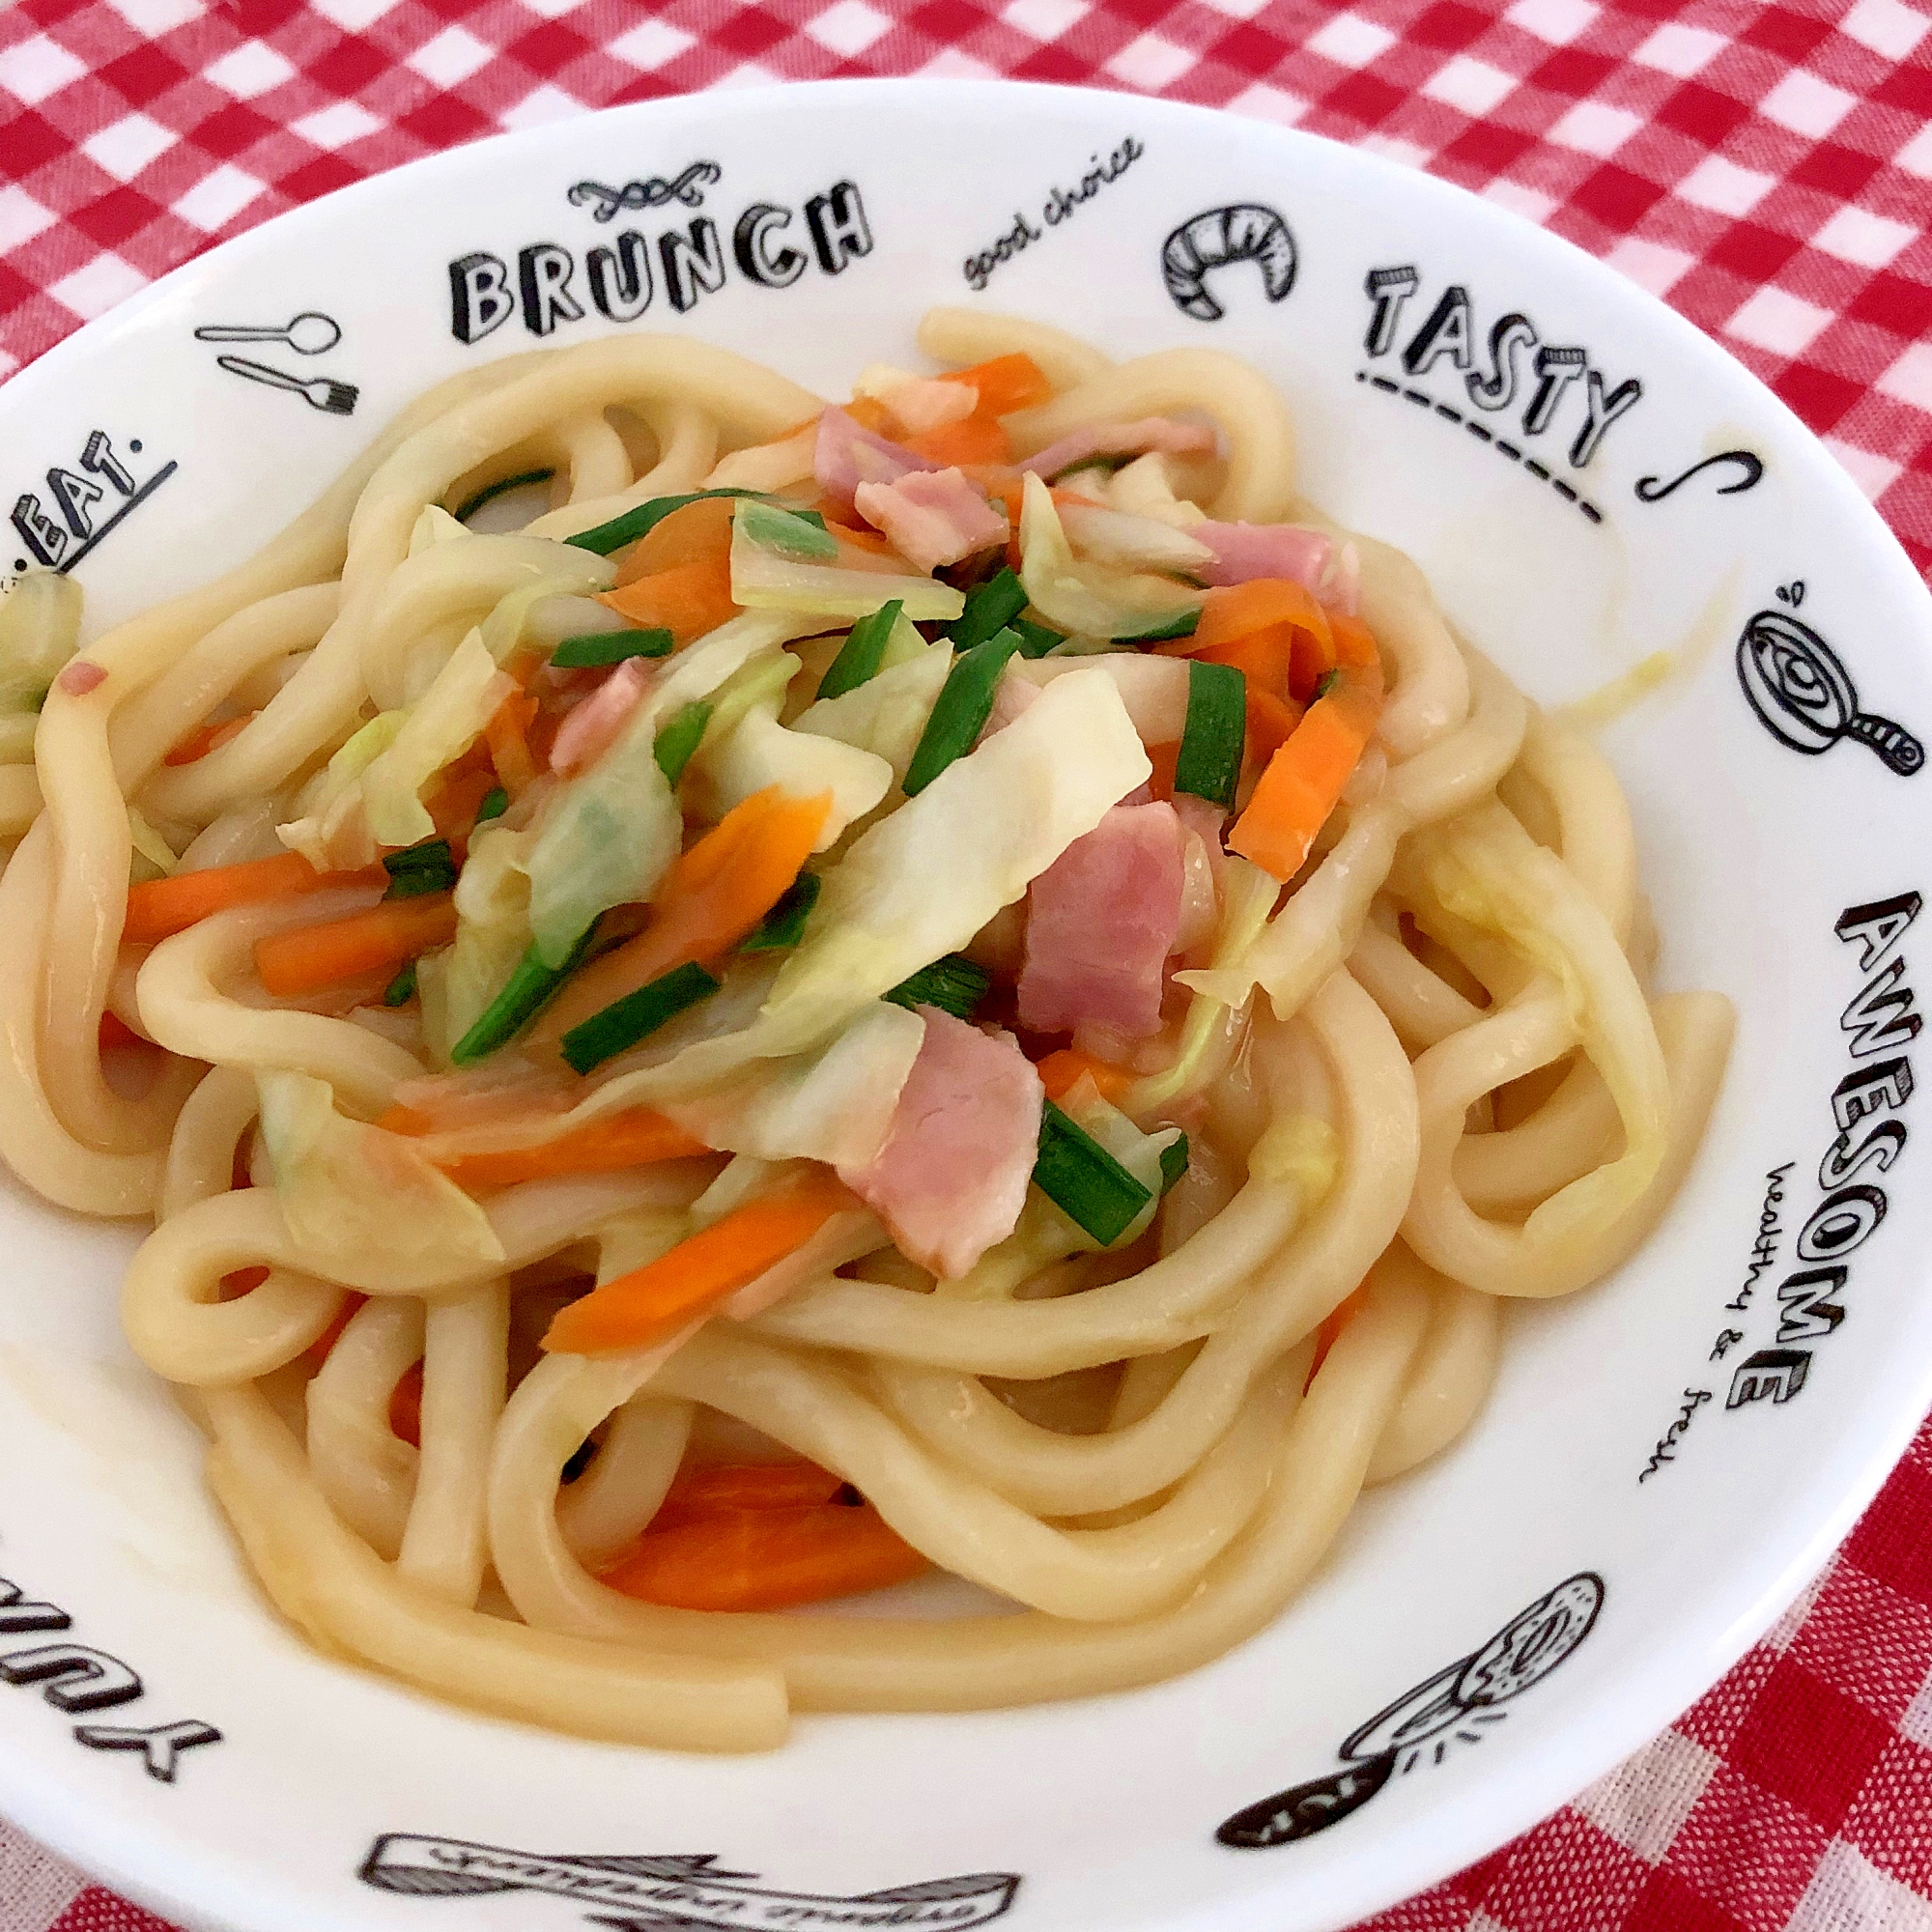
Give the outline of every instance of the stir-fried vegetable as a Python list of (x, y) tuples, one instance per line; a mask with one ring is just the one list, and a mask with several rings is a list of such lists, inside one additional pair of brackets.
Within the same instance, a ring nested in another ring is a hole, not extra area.
[(991, 714), (996, 689), (1008, 662), (1018, 649), (1020, 640), (1014, 632), (1004, 629), (957, 657), (940, 692), (901, 783), (908, 798), (924, 789), (951, 764), (970, 751)]
[(1175, 764), (1174, 788), (1202, 797), (1225, 811), (1233, 810), (1241, 767), (1245, 733), (1246, 681), (1241, 671), (1229, 667), (1196, 661), (1190, 663), (1186, 723)]
[(1119, 1160), (1074, 1122), (1055, 1101), (1047, 1100), (1043, 1108), (1037, 1159), (1033, 1182), (1071, 1220), (1104, 1248), (1118, 1240), (1155, 1198), (1153, 1190), (1135, 1178)]
[(341, 920), (269, 935), (255, 943), (255, 962), (264, 988), (276, 997), (297, 997), (368, 974), (390, 971), (426, 951), (446, 944), (456, 934), (457, 915), (453, 902), (440, 895), (385, 903)]
[(823, 882), (818, 874), (805, 871), (779, 900), (752, 933), (740, 944), (739, 952), (757, 952), (789, 950), (798, 944), (803, 934), (806, 922), (817, 901)]
[(128, 944), (153, 944), (230, 907), (343, 888), (385, 882), (386, 875), (380, 867), (346, 872), (320, 872), (299, 853), (290, 852), (256, 861), (177, 874), (129, 887), (123, 941)]
[(953, 953), (917, 971), (882, 996), (886, 999), (910, 1009), (928, 1005), (961, 1019), (971, 1019), (991, 989), (991, 976), (986, 970), (961, 954)]
[(875, 676), (883, 667), (887, 642), (903, 611), (903, 600), (894, 599), (855, 624), (838, 654), (821, 679), (816, 693), (819, 701), (829, 700), (853, 690)]
[(696, 963), (687, 961), (565, 1032), (560, 1045), (564, 1060), (582, 1075), (639, 1042), (679, 1013), (719, 989), (720, 981)]
[(590, 668), (613, 665), (635, 657), (661, 657), (668, 655), (675, 645), (671, 632), (666, 629), (630, 629), (611, 632), (566, 637), (554, 647), (550, 660), (554, 668)]

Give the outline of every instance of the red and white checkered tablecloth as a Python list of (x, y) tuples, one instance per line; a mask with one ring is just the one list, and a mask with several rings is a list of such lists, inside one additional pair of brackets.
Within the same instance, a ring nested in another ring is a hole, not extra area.
[[(1932, 0), (0, 0), (0, 377), (209, 243), (359, 177), (473, 137), (661, 94), (778, 79), (877, 74), (1023, 77), (1162, 94), (1358, 142), (1468, 186), (1564, 234), (1679, 308), (1764, 379), (1825, 440), (1927, 574), (1932, 559)], [(1373, 1920), (1374, 1932), (1932, 1932), (1932, 1425), (1927, 1428), (1829, 1571), (1770, 1637), (1657, 1743), (1555, 1817), (1454, 1880)], [(156, 1919), (57, 1864), (0, 1823), (0, 1932), (166, 1932)]]

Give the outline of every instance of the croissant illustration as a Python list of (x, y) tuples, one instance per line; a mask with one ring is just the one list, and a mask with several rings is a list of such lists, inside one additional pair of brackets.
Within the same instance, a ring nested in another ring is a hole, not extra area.
[(1172, 231), (1161, 250), (1162, 276), (1171, 298), (1183, 312), (1203, 321), (1217, 321), (1225, 311), (1206, 286), (1209, 271), (1232, 263), (1254, 261), (1260, 265), (1264, 292), (1270, 302), (1280, 302), (1292, 290), (1297, 267), (1295, 244), (1283, 215), (1260, 204), (1239, 204), (1205, 212)]

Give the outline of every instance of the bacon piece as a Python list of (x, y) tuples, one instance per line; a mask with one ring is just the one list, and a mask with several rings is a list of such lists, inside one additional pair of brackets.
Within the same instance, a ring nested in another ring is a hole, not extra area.
[(910, 472), (941, 469), (944, 466), (921, 457), (906, 448), (866, 429), (846, 412), (830, 406), (820, 415), (813, 452), (813, 475), (827, 497), (846, 509), (853, 507), (857, 489), (864, 483), (890, 483)]
[(920, 1007), (926, 1032), (895, 1108), (888, 1140), (878, 1156), (865, 1167), (840, 1167), (839, 1179), (882, 1218), (903, 1254), (946, 1279), (958, 1278), (1016, 1227), (1037, 1152), (1043, 1093), (1039, 1077), (1009, 1034), (982, 1030), (931, 1007)]
[(597, 688), (567, 714), (557, 731), (550, 754), (550, 768), (562, 776), (572, 776), (593, 764), (615, 741), (654, 681), (655, 670), (646, 658), (635, 657), (622, 661)]
[(957, 468), (932, 471), (910, 471), (891, 483), (861, 482), (855, 491), (855, 505), (859, 513), (882, 532), (918, 570), (926, 573), (1006, 541), (1010, 526), (1004, 513), (995, 510)]
[(1196, 568), (1194, 574), (1210, 585), (1234, 584), (1259, 579), (1285, 579), (1297, 582), (1319, 595), (1325, 593), (1334, 558), (1334, 546), (1323, 532), (1290, 525), (1257, 525), (1208, 521), (1190, 526), (1187, 534), (1215, 553), (1212, 560)]
[(1018, 982), (1018, 1017), (1026, 1030), (1052, 1034), (1098, 1025), (1131, 1040), (1158, 1032), (1165, 961), (1176, 946), (1182, 915), (1183, 870), (1180, 823), (1171, 804), (1116, 805), (1093, 832), (1074, 841), (1030, 887), (1026, 963)]
[(1172, 454), (1212, 453), (1216, 446), (1216, 436), (1212, 429), (1157, 417), (1122, 424), (1083, 426), (1025, 461), (1021, 468), (1050, 478), (1094, 456), (1130, 456), (1155, 451)]

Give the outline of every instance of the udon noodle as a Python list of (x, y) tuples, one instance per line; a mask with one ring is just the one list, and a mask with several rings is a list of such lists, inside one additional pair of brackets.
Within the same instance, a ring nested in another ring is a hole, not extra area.
[[(919, 347), (942, 370), (1024, 355), (1048, 397), (1009, 412), (1007, 472), (1073, 433), (1153, 419), (1215, 436), (1124, 464), (1122, 451), (1029, 497), (1184, 531), (1292, 525), (1324, 559), (1322, 598), (1354, 607), (1388, 688), (1371, 745), (1285, 891), (1214, 842), (1209, 916), (1163, 996), (1159, 1032), (1138, 1041), (1081, 1035), (1077, 1064), (1115, 1072), (1065, 1096), (1094, 1133), (1191, 1163), (1111, 1244), (1084, 1238), (1033, 1193), (1016, 1231), (952, 1279), (917, 1264), (855, 1201), (755, 1288), (634, 1347), (544, 1350), (544, 1327), (595, 1284), (629, 1278), (728, 1208), (800, 1170), (772, 1140), (758, 1068), (805, 1068), (837, 1028), (776, 1036), (748, 1075), (730, 1041), (773, 1021), (789, 965), (724, 969), (723, 991), (585, 1077), (531, 1073), (533, 1048), (450, 1071), (451, 1030), (501, 987), (508, 958), (451, 959), (447, 924), (408, 976), (268, 990), (255, 949), (369, 912), (385, 889), (360, 868), (427, 823), (439, 765), (509, 779), (516, 752), (472, 726), (401, 781), (403, 838), (379, 836), (339, 807), (481, 640), (482, 684), (574, 625), (611, 628), (597, 597), (621, 560), (560, 542), (639, 507), (701, 488), (762, 491), (793, 510), (822, 502), (808, 429), (823, 400), (765, 367), (698, 341), (632, 334), (471, 369), (420, 398), (302, 517), (207, 586), (118, 624), (55, 674), (38, 721), (5, 740), (4, 829), (17, 843), (0, 880), (0, 1148), (16, 1174), (49, 1202), (154, 1229), (127, 1280), (126, 1328), (140, 1357), (179, 1387), (209, 1438), (208, 1477), (266, 1593), (321, 1648), (453, 1700), (575, 1733), (680, 1748), (747, 1750), (781, 1741), (792, 1710), (963, 1710), (1065, 1698), (1169, 1677), (1261, 1632), (1293, 1600), (1366, 1488), (1402, 1476), (1470, 1424), (1492, 1379), (1506, 1298), (1570, 1294), (1616, 1268), (1650, 1232), (1679, 1185), (1712, 1106), (1731, 1018), (1711, 994), (1649, 989), (1655, 944), (1616, 780), (1591, 743), (1538, 708), (1443, 618), (1419, 570), (1296, 498), (1286, 409), (1257, 372), (1203, 350), (1169, 350), (1117, 365), (1057, 330), (963, 309), (929, 314)], [(606, 1580), (695, 1467), (802, 1458), (862, 1496), (893, 1538), (998, 1601), (854, 1615), (680, 1607)], [(770, 597), (665, 659), (641, 662), (712, 703), (680, 837), (696, 838), (743, 788), (717, 729), (738, 692), (737, 716), (790, 733), (859, 611), (776, 611)], [(491, 1183), (492, 1110), (519, 1078), (535, 1084), (539, 1142), (646, 1100), (722, 1150)], [(316, 891), (242, 898), (141, 944), (125, 938), (130, 888), (273, 859), (288, 840), (338, 876)], [(9, 648), (53, 668), (73, 648), (77, 592), (52, 578), (26, 579), (11, 595)], [(1092, 684), (1113, 654), (1152, 661), (1157, 647), (1117, 645), (1061, 616), (1049, 656), (1013, 656), (1036, 697)], [(446, 513), (494, 484), (549, 471), (551, 502), (519, 531), (465, 534)], [(814, 859), (822, 913), (855, 854), (910, 810), (894, 764), (890, 796), (861, 809)], [(494, 838), (527, 842), (559, 813), (564, 783), (526, 771)], [(1122, 526), (1091, 519), (1072, 579), (1090, 593)], [(941, 936), (999, 973), (999, 925)], [(348, 1179), (284, 1164), (347, 1148)], [(420, 1417), (397, 1423), (396, 1391), (420, 1375)], [(409, 1108), (454, 1095), (430, 1137)], [(971, 826), (940, 868), (971, 873)]]

